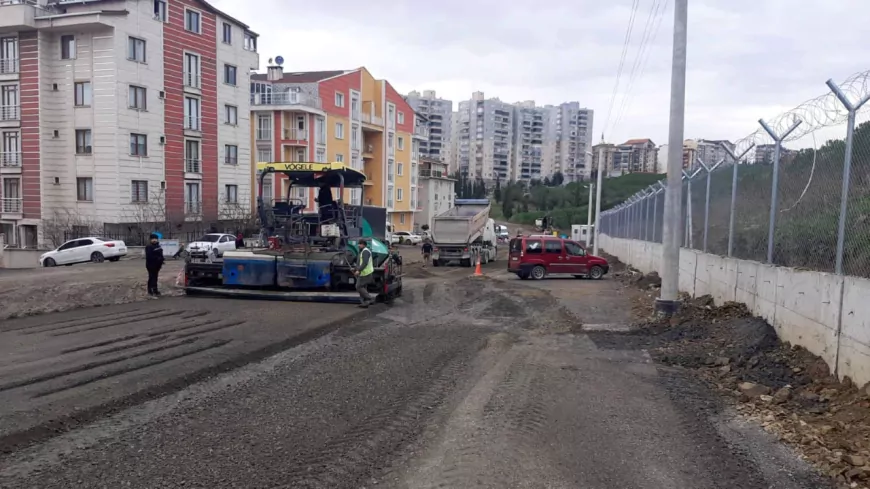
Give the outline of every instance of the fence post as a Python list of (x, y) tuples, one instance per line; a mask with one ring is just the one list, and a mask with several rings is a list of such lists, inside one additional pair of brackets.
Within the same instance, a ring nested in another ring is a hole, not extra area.
[(644, 241), (650, 241), (649, 235), (650, 225), (650, 210), (651, 212), (650, 200), (654, 194), (654, 193), (650, 187), (650, 193), (647, 194), (646, 201), (647, 199), (646, 206), (646, 215), (644, 221)]
[(709, 221), (710, 196), (711, 182), (711, 178), (712, 172), (716, 170), (725, 160), (724, 158), (711, 167), (708, 167), (699, 157), (697, 160), (706, 173), (706, 186), (704, 220), (703, 245), (703, 252), (707, 252)]
[(838, 226), (835, 272), (838, 275), (843, 275), (843, 266), (845, 234), (845, 225), (848, 208), (848, 199), (850, 186), (851, 172), (851, 168), (856, 112), (866, 103), (870, 100), (870, 95), (866, 96), (856, 104), (852, 104), (847, 97), (830, 78), (826, 83), (831, 90), (848, 111), (847, 130), (845, 146), (845, 159), (842, 180), (841, 201)]
[(738, 166), (743, 158), (748, 152), (756, 146), (754, 142), (738, 156), (724, 142), (720, 142), (720, 145), (733, 160), (732, 184), (729, 217), (729, 226), (728, 243), (727, 256), (732, 258), (734, 231), (734, 222), (736, 202), (738, 175)]
[(653, 214), (653, 242), (657, 242), (656, 239), (656, 232), (657, 212), (658, 196), (660, 193), (665, 192), (667, 187), (663, 184), (661, 180), (657, 182), (659, 187), (655, 191), (655, 196)]
[(692, 180), (701, 170), (701, 168), (697, 168), (692, 174), (688, 174), (684, 169), (683, 174), (687, 181), (687, 199), (686, 222), (685, 248), (694, 248), (693, 243), (693, 224), (692, 219), (693, 215), (692, 202)]
[(767, 263), (773, 264), (774, 236), (778, 195), (779, 162), (781, 154), (782, 142), (801, 124), (802, 120), (796, 120), (791, 127), (779, 136), (765, 123), (763, 119), (759, 119), (759, 123), (775, 142), (774, 153), (772, 191), (770, 209), (768, 237)]

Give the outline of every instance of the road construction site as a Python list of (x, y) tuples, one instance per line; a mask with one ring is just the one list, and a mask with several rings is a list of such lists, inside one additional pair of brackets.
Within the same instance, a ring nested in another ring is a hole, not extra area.
[[(523, 281), (507, 272), (504, 255), (482, 267), (483, 277), (472, 277), (470, 268), (406, 266), (405, 294), (391, 306), (380, 304), (363, 311), (351, 305), (270, 302), (172, 297), (3, 320), (0, 327), (0, 488), (176, 488), (542, 487), (561, 488), (834, 488), (828, 477), (737, 409), (742, 404), (723, 395), (692, 367), (661, 357), (656, 348), (670, 344), (657, 335), (655, 344), (638, 342), (649, 326), (639, 327), (645, 291), (615, 275), (600, 280), (566, 279)], [(419, 249), (409, 248), (402, 253), (411, 259)]]

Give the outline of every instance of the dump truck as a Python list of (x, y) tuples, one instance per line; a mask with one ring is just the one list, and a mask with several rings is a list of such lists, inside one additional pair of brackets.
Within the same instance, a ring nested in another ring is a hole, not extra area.
[(433, 218), (431, 232), (433, 240), (433, 253), (432, 258), (434, 266), (444, 266), (451, 263), (456, 263), (465, 267), (471, 267), (478, 263), (485, 264), (496, 260), (497, 252), (497, 237), (494, 220), (489, 217), (491, 206), (489, 199), (457, 199), (453, 207)]

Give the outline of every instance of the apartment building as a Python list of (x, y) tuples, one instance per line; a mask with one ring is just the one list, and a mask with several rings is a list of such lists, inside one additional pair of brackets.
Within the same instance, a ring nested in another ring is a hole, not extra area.
[(620, 165), (625, 173), (655, 173), (657, 168), (658, 152), (655, 143), (649, 139), (633, 139), (627, 141), (620, 146), (623, 152), (628, 154), (627, 162), (623, 157)]
[(214, 222), (240, 207), (250, 210), (242, 196), (249, 191), (249, 106), (246, 88), (249, 69), (258, 66), (257, 37), (246, 25), (200, 0), (95, 0), (84, 2), (53, 0), (8, 0), (0, 2), (0, 181), (0, 230), (13, 245), (36, 246), (43, 234), (43, 226), (60, 219), (83, 231), (111, 230), (158, 222)]
[(591, 166), (596, 172), (599, 167), (599, 161), (602, 161), (602, 167), (603, 171), (602, 176), (607, 177), (611, 176), (614, 172), (616, 167), (615, 162), (617, 151), (616, 145), (607, 143), (602, 140), (599, 144), (592, 146), (592, 161)]
[[(281, 64), (275, 63), (269, 66), (266, 74), (256, 74), (251, 77), (251, 117), (254, 121), (251, 135), (255, 151), (252, 157), (255, 162), (334, 161), (343, 162), (367, 175), (365, 189), (350, 190), (343, 198), (349, 202), (386, 207), (389, 220), (396, 230), (412, 230), (417, 206), (417, 190), (412, 181), (416, 181), (417, 155), (414, 151), (414, 134), (426, 132), (418, 123), (412, 108), (388, 81), (375, 79), (367, 69), (285, 73)], [(312, 210), (316, 208), (314, 189), (292, 191), (291, 196), (281, 175), (278, 180), (264, 179), (263, 194), (273, 199), (294, 199)], [(259, 180), (253, 165), (249, 177), (253, 183)]]
[(442, 161), (431, 158), (421, 157), (420, 161), (419, 182), (419, 212), (415, 217), (415, 230), (419, 231), (423, 225), (432, 226), (432, 218), (437, 215), (453, 207), (455, 192), (455, 180), (450, 177), (448, 165)]
[(451, 164), (468, 176), (492, 182), (497, 179), (526, 181), (544, 178), (561, 171), (567, 182), (588, 179), (590, 174), (589, 137), (593, 121), (593, 111), (582, 107), (576, 102), (570, 102), (555, 106), (536, 106), (534, 100), (513, 104), (505, 103), (496, 98), (487, 99), (482, 92), (475, 92), (469, 101), (460, 102), (458, 110), (454, 116), (453, 136), (451, 144), (454, 148)]
[(410, 106), (428, 122), (428, 139), (420, 141), (419, 151), (421, 156), (447, 162), (449, 161), (450, 139), (452, 127), (453, 102), (437, 96), (434, 90), (425, 90), (421, 93), (416, 91), (409, 92), (406, 99)]
[(696, 156), (702, 160), (706, 165), (711, 166), (716, 164), (722, 161), (724, 165), (733, 162), (733, 159), (728, 152), (724, 149), (723, 145), (729, 149), (733, 153), (735, 148), (734, 144), (726, 140), (717, 140), (697, 139), (697, 152)]

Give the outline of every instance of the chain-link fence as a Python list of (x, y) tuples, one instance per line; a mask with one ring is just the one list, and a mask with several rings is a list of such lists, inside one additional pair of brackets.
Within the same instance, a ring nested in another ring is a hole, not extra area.
[[(759, 120), (759, 129), (736, 143), (701, 141), (707, 148), (687, 146), (683, 148), (683, 177), (680, 234), (683, 247), (720, 255), (786, 266), (865, 277), (870, 277), (870, 103), (870, 71), (854, 75), (839, 85), (828, 80), (828, 92), (768, 121)], [(656, 184), (640, 192), (616, 207), (601, 213), (600, 232), (615, 237), (662, 242), (665, 185)], [(822, 130), (844, 125), (843, 139), (822, 140)], [(799, 141), (812, 143), (812, 147), (799, 150), (788, 149), (787, 143)]]

